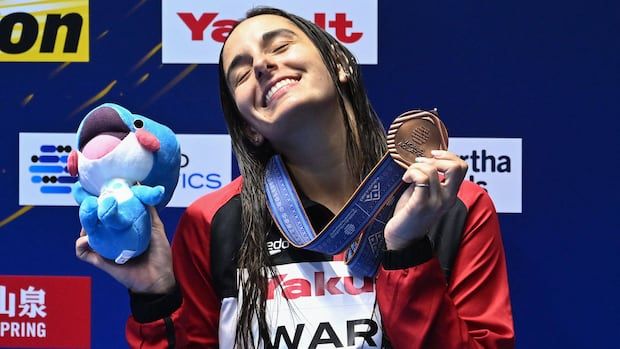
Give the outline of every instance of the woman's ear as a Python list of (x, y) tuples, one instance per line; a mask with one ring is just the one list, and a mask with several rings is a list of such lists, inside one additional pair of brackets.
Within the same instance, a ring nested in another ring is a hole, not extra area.
[(263, 144), (264, 140), (264, 136), (262, 135), (251, 126), (247, 124), (245, 124), (244, 129), (244, 134), (253, 145), (258, 147), (259, 146)]

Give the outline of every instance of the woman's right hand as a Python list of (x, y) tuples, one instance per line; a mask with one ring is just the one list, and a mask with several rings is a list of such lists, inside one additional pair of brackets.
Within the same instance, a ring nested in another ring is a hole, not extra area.
[(155, 208), (149, 207), (152, 222), (151, 227), (151, 239), (149, 248), (140, 256), (127, 262), (123, 265), (119, 265), (102, 257), (90, 248), (87, 233), (82, 229), (80, 236), (76, 241), (76, 256), (80, 259), (87, 262), (104, 271), (133, 292), (138, 293), (163, 294), (172, 292), (176, 282), (173, 274), (171, 250), (163, 225)]

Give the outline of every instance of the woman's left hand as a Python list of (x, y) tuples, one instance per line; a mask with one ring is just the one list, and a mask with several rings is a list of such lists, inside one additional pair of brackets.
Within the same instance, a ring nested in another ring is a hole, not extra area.
[(447, 151), (433, 150), (431, 158), (418, 158), (407, 170), (403, 176), (402, 181), (412, 184), (404, 192), (397, 202), (393, 217), (387, 222), (384, 232), (387, 250), (397, 250), (405, 247), (415, 240), (423, 238), (442, 215), (448, 211), (455, 203), (457, 194), (468, 168), (467, 163), (455, 154)]

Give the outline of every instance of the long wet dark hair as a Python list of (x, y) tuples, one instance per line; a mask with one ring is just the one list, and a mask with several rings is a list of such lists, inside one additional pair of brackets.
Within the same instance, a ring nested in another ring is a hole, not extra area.
[[(257, 146), (248, 139), (244, 131), (247, 127), (237, 107), (227, 83), (220, 52), (219, 69), (220, 95), (223, 112), (243, 180), (243, 187), (241, 192), (242, 214), (241, 226), (243, 233), (242, 242), (238, 256), (238, 268), (246, 274), (239, 273), (238, 284), (241, 290), (235, 339), (236, 345), (241, 348), (254, 348), (255, 339), (252, 333), (252, 322), (257, 320), (260, 337), (258, 341), (270, 341), (268, 324), (266, 318), (266, 297), (268, 276), (273, 277), (275, 273), (270, 264), (266, 246), (266, 237), (272, 225), (272, 219), (267, 208), (264, 186), (265, 167), (268, 161), (275, 153), (267, 141)], [(261, 7), (250, 10), (245, 18), (268, 14), (280, 16), (289, 20), (308, 36), (317, 48), (336, 88), (346, 132), (346, 145), (347, 167), (352, 177), (360, 183), (386, 151), (385, 133), (382, 124), (369, 102), (361, 77), (359, 68), (355, 58), (348, 49), (314, 23), (300, 17), (275, 8)], [(349, 76), (345, 83), (340, 83), (338, 75), (340, 68)], [(345, 105), (345, 99), (350, 103), (353, 115), (348, 115)]]

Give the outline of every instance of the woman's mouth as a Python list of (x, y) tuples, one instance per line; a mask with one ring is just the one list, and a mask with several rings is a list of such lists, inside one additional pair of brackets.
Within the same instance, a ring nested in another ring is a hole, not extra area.
[(263, 99), (263, 107), (267, 107), (272, 101), (278, 98), (282, 95), (291, 87), (295, 84), (298, 83), (299, 79), (291, 78), (285, 78), (272, 85), (265, 95)]

